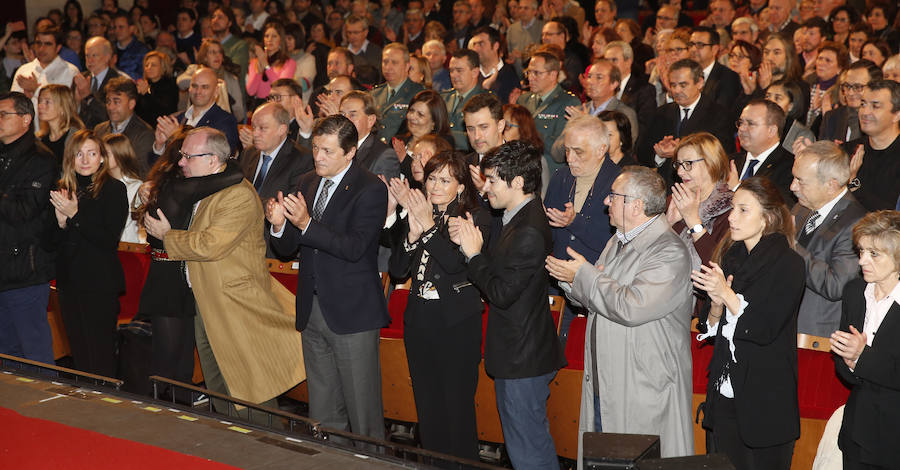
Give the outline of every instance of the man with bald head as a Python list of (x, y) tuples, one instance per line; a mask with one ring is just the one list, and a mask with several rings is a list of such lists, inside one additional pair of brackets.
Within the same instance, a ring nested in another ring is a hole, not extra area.
[(194, 127), (210, 127), (218, 130), (225, 134), (229, 143), (233, 155), (240, 147), (236, 120), (234, 116), (221, 108), (216, 103), (218, 78), (215, 71), (207, 67), (200, 67), (194, 74), (191, 80), (189, 91), (190, 104), (186, 110), (175, 117), (169, 116), (162, 116), (157, 119), (153, 152), (157, 155), (161, 155), (164, 149), (166, 141), (181, 125), (188, 125)]
[[(262, 201), (275, 197), (279, 192), (288, 193), (298, 184), (301, 175), (314, 169), (312, 154), (307, 148), (301, 147), (288, 139), (288, 130), (291, 119), (290, 112), (280, 104), (273, 102), (268, 102), (256, 108), (252, 122), (252, 146), (245, 147), (239, 158), (241, 169), (246, 179), (252, 183)], [(267, 257), (274, 257), (268, 245), (269, 230), (267, 225), (265, 233), (267, 241)]]
[(79, 116), (87, 128), (91, 128), (104, 121), (109, 120), (105, 104), (106, 97), (104, 89), (109, 80), (124, 75), (121, 71), (111, 66), (113, 55), (112, 45), (106, 38), (97, 36), (89, 39), (85, 46), (85, 61), (86, 69), (82, 74), (76, 75), (73, 81), (75, 94), (80, 107)]

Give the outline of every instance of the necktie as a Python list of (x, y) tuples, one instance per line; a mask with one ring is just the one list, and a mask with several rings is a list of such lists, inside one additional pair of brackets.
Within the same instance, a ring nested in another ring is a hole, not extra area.
[(256, 177), (254, 184), (254, 188), (259, 191), (265, 179), (270, 165), (273, 158), (271, 155), (266, 154), (262, 154), (263, 162), (261, 167)]
[(96, 76), (92, 76), (91, 81), (91, 92), (92, 94), (96, 92), (98, 88), (98, 82)]
[(312, 215), (312, 219), (319, 221), (325, 209), (328, 197), (328, 193), (331, 186), (334, 184), (332, 180), (325, 179), (322, 187), (320, 191), (313, 210)]
[(678, 122), (676, 132), (677, 136), (680, 137), (681, 135), (681, 129), (685, 126), (688, 119), (688, 117), (690, 109), (688, 108), (682, 108), (683, 114), (683, 115), (682, 119)]
[(811, 234), (816, 227), (816, 223), (821, 216), (822, 215), (815, 210), (809, 217), (805, 225), (804, 230), (804, 234)]
[(747, 168), (741, 178), (741, 182), (742, 181), (753, 176), (754, 174), (753, 169), (754, 171), (755, 166), (759, 163), (759, 161), (755, 159), (750, 159)]
[(390, 88), (389, 87), (388, 99), (389, 101), (393, 99), (396, 93), (394, 89)]

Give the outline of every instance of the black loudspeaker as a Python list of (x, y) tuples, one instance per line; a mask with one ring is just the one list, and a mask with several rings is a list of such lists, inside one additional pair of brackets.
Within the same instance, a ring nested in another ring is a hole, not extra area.
[(660, 447), (659, 436), (650, 435), (603, 433), (592, 432), (583, 434), (583, 463), (585, 469), (594, 470), (624, 470), (637, 469), (638, 462), (644, 459), (658, 459), (660, 455)]
[(709, 455), (699, 455), (661, 459), (649, 459), (640, 461), (638, 465), (638, 470), (735, 470), (735, 468), (731, 463), (725, 454), (711, 454)]

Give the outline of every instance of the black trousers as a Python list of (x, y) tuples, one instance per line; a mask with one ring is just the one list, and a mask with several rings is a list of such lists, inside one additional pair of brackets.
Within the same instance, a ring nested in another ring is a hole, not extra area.
[[(153, 370), (156, 375), (191, 384), (193, 375), (194, 359), (193, 355), (195, 343), (194, 316), (170, 317), (153, 315), (151, 320), (153, 332), (152, 340)], [(180, 391), (176, 395), (175, 400), (183, 403), (190, 403), (190, 392)]]
[(419, 424), (420, 437), (423, 448), (478, 461), (478, 440), (474, 399), (478, 380), (478, 367), (481, 357), (481, 315), (474, 315), (450, 327), (432, 328), (404, 328), (404, 338)]
[(118, 363), (116, 355), (117, 320), (120, 309), (117, 293), (112, 291), (86, 291), (58, 285), (58, 296), (62, 318), (69, 341), (75, 369), (108, 377), (115, 377)]
[(842, 452), (843, 466), (843, 470), (887, 470), (894, 467), (883, 466), (864, 462), (863, 456), (864, 452), (862, 448), (851, 439), (847, 438), (840, 442), (840, 447)]
[(717, 452), (725, 453), (737, 470), (790, 470), (795, 441), (769, 447), (757, 448), (747, 446), (741, 437), (739, 431), (734, 400), (719, 396), (715, 404), (714, 414), (715, 413), (713, 434)]

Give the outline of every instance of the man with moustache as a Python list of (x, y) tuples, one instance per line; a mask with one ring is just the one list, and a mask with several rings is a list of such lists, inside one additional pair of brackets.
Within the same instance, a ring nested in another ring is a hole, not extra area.
[(447, 108), (451, 133), (454, 139), (454, 147), (463, 151), (469, 147), (463, 117), (463, 109), (467, 101), (476, 96), (487, 91), (479, 85), (479, 61), (478, 54), (474, 51), (467, 48), (453, 52), (449, 66), (450, 75), (453, 86), (451, 90), (441, 93)]

